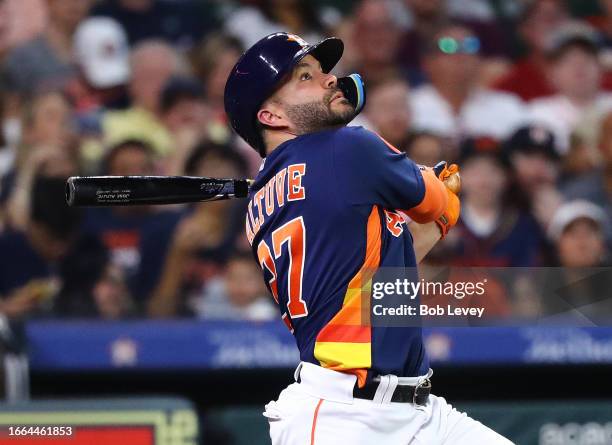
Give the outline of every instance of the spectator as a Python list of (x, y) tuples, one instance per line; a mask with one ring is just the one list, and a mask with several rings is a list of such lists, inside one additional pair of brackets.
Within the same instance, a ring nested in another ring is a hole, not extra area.
[(547, 75), (549, 62), (547, 54), (551, 38), (568, 19), (568, 13), (564, 2), (560, 0), (535, 0), (527, 3), (518, 22), (518, 32), (524, 46), (526, 54), (520, 57), (509, 71), (494, 83), (494, 88), (518, 95), (525, 101), (554, 94), (555, 90)]
[[(262, 0), (259, 7), (251, 6), (242, 6), (229, 15), (224, 23), (224, 28), (227, 33), (238, 38), (244, 48), (250, 47), (260, 39), (271, 33), (284, 31), (296, 34), (303, 37), (307, 42), (316, 42), (323, 39), (322, 18), (312, 2), (296, 0)], [(322, 12), (327, 11), (323, 8)]]
[(418, 164), (428, 166), (433, 166), (443, 160), (451, 161), (451, 157), (447, 156), (449, 150), (446, 150), (444, 141), (439, 137), (433, 134), (425, 132), (412, 132), (409, 136), (405, 146), (406, 155), (411, 159)]
[(209, 31), (215, 22), (215, 14), (211, 2), (203, 0), (192, 1), (168, 2), (156, 0), (101, 0), (93, 10), (93, 15), (111, 17), (122, 25), (127, 31), (130, 44), (135, 44), (145, 40), (154, 39), (163, 39), (180, 48), (187, 49), (191, 47)]
[(190, 77), (172, 77), (162, 89), (160, 109), (161, 120), (172, 139), (173, 152), (164, 160), (164, 174), (173, 175), (180, 175), (187, 158), (198, 141), (208, 138), (209, 134), (210, 111), (204, 100), (204, 91), (200, 83)]
[(563, 267), (572, 268), (599, 267), (603, 265), (607, 256), (607, 251), (604, 234), (606, 223), (606, 215), (603, 209), (587, 201), (575, 200), (566, 203), (560, 207), (554, 215), (547, 234), (556, 244), (559, 264)]
[(587, 201), (575, 200), (562, 205), (555, 214), (548, 231), (549, 236), (555, 244), (559, 265), (563, 267), (555, 278), (554, 295), (544, 297), (547, 312), (564, 319), (572, 317), (583, 322), (609, 321), (612, 314), (612, 303), (606, 290), (612, 286), (612, 276), (601, 269), (592, 269), (609, 265), (609, 251), (606, 246), (604, 234), (609, 223), (603, 210), (599, 207)]
[(65, 183), (65, 177), (51, 175), (53, 167), (50, 163), (41, 166), (34, 180), (29, 203), (31, 217), (23, 231), (11, 229), (0, 234), (0, 294), (2, 298), (2, 312), (10, 317), (24, 317), (40, 306), (50, 309), (50, 300), (57, 292), (61, 277), (58, 273), (59, 264), (71, 254), (81, 255), (77, 247), (79, 242), (77, 234), (79, 219), (78, 209), (68, 207), (63, 199)]
[(570, 135), (580, 120), (585, 118), (587, 114), (597, 115), (612, 108), (612, 94), (601, 91), (602, 68), (598, 60), (598, 48), (593, 31), (583, 26), (573, 25), (563, 29), (556, 37), (549, 55), (551, 61), (550, 74), (553, 84), (558, 92), (553, 96), (534, 100), (529, 105), (529, 117), (531, 121), (548, 126), (555, 135), (560, 153), (564, 154), (569, 150)]
[[(77, 114), (86, 118), (92, 115), (97, 116), (106, 109), (123, 108), (127, 107), (127, 86), (130, 76), (129, 53), (126, 34), (122, 27), (115, 21), (109, 18), (96, 17), (88, 19), (82, 22), (75, 35), (75, 60), (80, 74), (78, 78), (70, 87)], [(99, 117), (92, 123), (86, 121), (83, 129), (88, 130), (93, 124), (97, 133), (101, 132)]]
[(62, 263), (63, 284), (53, 309), (57, 316), (64, 317), (94, 318), (111, 320), (115, 320), (128, 317), (134, 314), (134, 309), (124, 276), (120, 268), (111, 265), (108, 252), (96, 238), (90, 238), (79, 246), (79, 255), (74, 255)]
[[(237, 244), (239, 239), (244, 241), (243, 230), (245, 209), (243, 202), (230, 200), (197, 204), (187, 212), (176, 226), (176, 222), (167, 224), (159, 228), (161, 238), (168, 241), (166, 252), (159, 256), (159, 250), (163, 249), (157, 241), (158, 235), (152, 235), (147, 238), (141, 248), (143, 258), (148, 258), (149, 262), (144, 270), (146, 274), (139, 279), (143, 284), (142, 294), (151, 295), (148, 305), (148, 315), (155, 317), (169, 317), (188, 312), (184, 297), (201, 291), (206, 282), (220, 273), (228, 254)], [(236, 178), (245, 176), (246, 162), (237, 152), (226, 146), (219, 146), (208, 143), (204, 143), (195, 149), (186, 165), (185, 174), (199, 176)], [(151, 255), (149, 251), (157, 251), (157, 256)]]
[(37, 171), (44, 165), (46, 169), (53, 170), (54, 174), (68, 176), (76, 171), (78, 162), (76, 141), (71, 126), (71, 108), (65, 96), (57, 92), (48, 92), (36, 96), (24, 106), (22, 121), (23, 129), (22, 143), (18, 148), (15, 161), (7, 175), (3, 178), (2, 197), (0, 201), (5, 202), (8, 221), (16, 229), (23, 229), (27, 224), (29, 217), (30, 190)]
[(22, 95), (29, 95), (42, 89), (63, 87), (75, 74), (72, 64), (73, 50), (73, 36), (80, 22), (85, 18), (92, 4), (92, 0), (45, 0), (48, 11), (48, 24), (43, 34), (36, 38), (14, 48), (8, 55), (5, 64), (5, 70), (6, 82), (11, 90)]
[[(403, 33), (397, 59), (398, 63), (407, 71), (411, 85), (418, 86), (426, 80), (422, 74), (423, 59), (426, 55), (427, 42), (431, 41), (439, 30), (452, 18), (473, 31), (479, 38), (482, 43), (482, 53), (487, 58), (485, 66), (495, 57), (506, 56), (509, 51), (507, 35), (509, 30), (505, 29), (504, 21), (494, 21), (490, 14), (491, 2), (476, 0), (464, 0), (403, 0), (410, 16), (408, 29)], [(509, 7), (513, 0), (506, 1), (502, 0), (501, 10), (503, 11), (504, 16), (514, 14)], [(474, 10), (469, 8), (474, 5), (480, 11), (485, 10), (486, 17), (471, 14)]]
[[(600, 167), (593, 171), (572, 180), (565, 184), (562, 190), (565, 197), (570, 200), (580, 199), (587, 200), (603, 208), (607, 215), (607, 220), (612, 222), (612, 113), (608, 113), (601, 121), (598, 146), (602, 159)], [(609, 224), (607, 227), (606, 237), (608, 244), (612, 246), (612, 229)]]
[(494, 140), (482, 139), (466, 140), (461, 149), (461, 156), (459, 160), (462, 170), (462, 211), (460, 220), (452, 237), (449, 233), (448, 247), (452, 252), (453, 263), (459, 265), (499, 267), (528, 267), (537, 265), (539, 261), (543, 242), (540, 229), (535, 221), (526, 213), (508, 204), (506, 195), (515, 191), (509, 189), (509, 163), (498, 144)]
[[(137, 286), (135, 282), (141, 263), (141, 258), (139, 248), (143, 235), (149, 227), (156, 224), (156, 220), (172, 216), (155, 211), (152, 206), (128, 206), (124, 207), (98, 207), (86, 209), (82, 226), (82, 230), (102, 240), (110, 255), (110, 265), (117, 267), (126, 278), (127, 282), (132, 286)], [(151, 175), (155, 173), (153, 152), (151, 146), (140, 140), (125, 140), (112, 147), (108, 152), (102, 163), (102, 173), (106, 175)]]
[(497, 138), (504, 138), (517, 128), (523, 118), (524, 108), (520, 100), (515, 96), (479, 87), (478, 81), (480, 41), (473, 33), (463, 26), (451, 24), (442, 28), (428, 44), (424, 65), (430, 84), (418, 88), (411, 93), (413, 124), (416, 130), (424, 130), (443, 136), (454, 138), (465, 136), (489, 136)]
[(110, 110), (124, 109), (129, 106), (127, 87), (130, 75), (129, 52), (125, 30), (111, 18), (93, 17), (82, 22), (75, 35), (75, 63), (79, 74), (68, 84), (66, 90), (75, 106), (75, 120), (76, 128), (81, 138), (81, 155), (83, 163), (83, 170), (87, 173), (94, 172), (104, 152), (103, 133), (102, 126), (105, 113)]
[(553, 214), (562, 201), (562, 197), (558, 189), (558, 181), (561, 167), (554, 136), (547, 128), (539, 126), (525, 126), (517, 130), (504, 144), (504, 150), (511, 163), (513, 175), (515, 182), (512, 195), (513, 203), (519, 208), (532, 214), (542, 227), (547, 227)]
[(392, 77), (404, 77), (395, 59), (401, 34), (401, 30), (394, 18), (387, 2), (383, 0), (362, 0), (356, 8), (353, 14), (352, 32), (347, 43), (355, 53), (356, 59), (351, 70), (360, 73), (368, 85), (372, 86)]
[[(195, 72), (204, 85), (206, 100), (212, 112), (212, 121), (209, 125), (211, 138), (214, 142), (222, 144), (227, 143), (232, 136), (232, 132), (228, 126), (224, 106), (224, 93), (225, 83), (230, 72), (243, 51), (243, 47), (238, 39), (224, 34), (212, 34), (206, 38), (194, 52), (193, 61)], [(248, 152), (252, 152), (249, 146)]]
[(132, 106), (129, 110), (108, 113), (104, 119), (103, 126), (106, 143), (112, 145), (126, 139), (140, 139), (150, 144), (158, 155), (167, 155), (171, 149), (171, 141), (170, 136), (160, 121), (160, 97), (163, 87), (173, 75), (180, 74), (183, 69), (178, 53), (169, 45), (161, 41), (143, 41), (132, 50), (130, 58), (131, 75), (129, 90)]
[(268, 293), (261, 278), (261, 272), (253, 261), (252, 254), (248, 253), (235, 253), (229, 257), (224, 274), (212, 279), (205, 287), (203, 295), (191, 301), (192, 309), (198, 318), (207, 319), (241, 320), (260, 321), (275, 320), (278, 316), (278, 309), (274, 305), (271, 297)]
[(374, 85), (368, 92), (368, 105), (365, 109), (365, 117), (374, 130), (382, 137), (396, 147), (401, 150), (405, 149), (410, 128), (411, 118), (408, 103), (409, 91), (408, 86), (405, 81), (399, 78), (393, 78)]
[(602, 49), (600, 57), (603, 66), (606, 73), (603, 84), (606, 89), (608, 90), (612, 89), (612, 0), (599, 0), (598, 2), (603, 13), (603, 15), (588, 17), (589, 22), (595, 27), (597, 28), (601, 36)]

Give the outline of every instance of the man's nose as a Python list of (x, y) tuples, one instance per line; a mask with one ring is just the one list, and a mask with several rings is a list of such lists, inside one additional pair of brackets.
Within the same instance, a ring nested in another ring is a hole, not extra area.
[(331, 74), (326, 74), (324, 80), (324, 86), (327, 88), (335, 88), (337, 85), (337, 77)]

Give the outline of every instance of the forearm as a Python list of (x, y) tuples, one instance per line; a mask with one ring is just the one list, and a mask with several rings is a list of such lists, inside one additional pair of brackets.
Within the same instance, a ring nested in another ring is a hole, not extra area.
[(424, 224), (419, 224), (413, 221), (408, 224), (408, 226), (413, 238), (413, 247), (414, 247), (417, 264), (421, 262), (441, 238), (441, 234), (440, 229), (436, 223), (432, 222)]

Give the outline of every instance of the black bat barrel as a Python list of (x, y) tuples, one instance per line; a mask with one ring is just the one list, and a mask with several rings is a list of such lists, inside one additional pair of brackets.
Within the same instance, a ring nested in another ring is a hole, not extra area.
[(121, 206), (155, 204), (171, 204), (219, 200), (233, 198), (242, 198), (248, 196), (249, 180), (208, 178), (202, 177), (178, 176), (87, 176), (85, 177), (70, 177), (66, 184), (66, 200), (69, 206)]

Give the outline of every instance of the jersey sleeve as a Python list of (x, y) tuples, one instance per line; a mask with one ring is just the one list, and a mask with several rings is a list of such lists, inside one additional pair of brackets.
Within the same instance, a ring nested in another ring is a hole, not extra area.
[(432, 172), (422, 170), (415, 163), (374, 133), (359, 127), (346, 127), (336, 133), (332, 159), (332, 172), (341, 195), (350, 205), (380, 205), (386, 208), (404, 210), (417, 222), (433, 221), (440, 216), (445, 209), (447, 196), (443, 185)]

